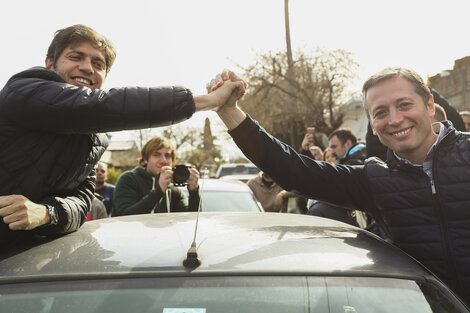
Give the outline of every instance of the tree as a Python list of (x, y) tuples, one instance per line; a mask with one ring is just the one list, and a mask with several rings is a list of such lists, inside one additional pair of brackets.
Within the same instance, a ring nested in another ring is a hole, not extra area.
[(108, 176), (107, 183), (114, 185), (116, 184), (118, 180), (122, 173), (122, 171), (113, 167), (109, 167), (107, 171), (108, 171)]
[(164, 127), (150, 128), (135, 130), (131, 132), (132, 139), (135, 140), (139, 149), (142, 149), (143, 145), (152, 138), (156, 136), (164, 137), (170, 139), (174, 146), (176, 150), (180, 149), (187, 149), (196, 146), (198, 140), (197, 136), (199, 128), (185, 124), (181, 123), (181, 124)]
[(149, 140), (155, 136), (159, 136), (167, 138), (171, 141), (177, 153), (177, 162), (180, 164), (190, 164), (194, 165), (199, 169), (206, 167), (211, 168), (215, 168), (224, 161), (221, 156), (220, 148), (214, 142), (217, 136), (213, 136), (211, 128), (210, 119), (206, 117), (204, 124), (204, 131), (200, 132), (201, 127), (192, 126), (187, 122), (165, 127), (137, 130), (132, 133), (140, 144), (140, 149)]
[(289, 68), (289, 59), (285, 52), (268, 52), (264, 54), (258, 54), (255, 64), (247, 67), (240, 67), (250, 88), (244, 99), (239, 104), (246, 112), (259, 121), (271, 134), (298, 149), (307, 126), (314, 126), (318, 132), (328, 134), (342, 124), (343, 117), (338, 111), (339, 106), (351, 95), (347, 93), (346, 87), (356, 78), (355, 71), (359, 65), (352, 59), (350, 52), (342, 50), (329, 51), (318, 48), (312, 53), (308, 54), (301, 51), (297, 52), (292, 61), (293, 65)]
[(211, 127), (209, 118), (205, 118), (204, 131), (200, 135), (199, 145), (197, 145), (195, 149), (188, 150), (182, 155), (187, 163), (195, 165), (199, 169), (215, 167), (222, 161), (220, 149), (213, 143), (216, 137), (212, 135)]

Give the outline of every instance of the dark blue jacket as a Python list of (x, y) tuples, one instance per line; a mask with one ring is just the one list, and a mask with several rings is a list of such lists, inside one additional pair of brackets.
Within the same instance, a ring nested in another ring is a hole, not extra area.
[(376, 158), (367, 159), (364, 165), (352, 166), (336, 165), (315, 161), (310, 158), (297, 154), (295, 150), (270, 135), (251, 118), (247, 118), (242, 124), (230, 132), (235, 141), (247, 157), (263, 171), (267, 173), (285, 190), (297, 192), (307, 197), (358, 210), (363, 209), (375, 219), (385, 231), (388, 237), (399, 247), (425, 265), (450, 287), (465, 301), (470, 305), (470, 133), (461, 133), (452, 128), (436, 149), (433, 156), (433, 183), (423, 171), (400, 162), (393, 155), (387, 164)]
[(12, 244), (21, 237), (28, 237), (34, 232), (42, 235), (63, 234), (76, 230), (85, 222), (93, 197), (95, 174), (94, 167), (107, 146), (106, 136), (95, 133), (119, 130), (160, 126), (174, 123), (190, 117), (196, 111), (191, 91), (180, 87), (146, 88), (118, 88), (107, 91), (98, 89), (81, 88), (65, 83), (58, 74), (43, 67), (36, 67), (14, 75), (0, 92), (0, 195), (20, 194), (25, 196), (33, 202), (52, 205), (56, 208), (59, 219), (57, 225), (37, 228), (32, 231), (10, 231), (0, 218), (0, 247)]

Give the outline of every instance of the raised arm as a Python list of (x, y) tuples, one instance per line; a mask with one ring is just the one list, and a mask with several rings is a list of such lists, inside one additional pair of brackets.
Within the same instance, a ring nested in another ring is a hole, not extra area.
[(227, 83), (225, 87), (210, 94), (198, 96), (194, 96), (190, 90), (179, 86), (157, 87), (130, 87), (114, 88), (109, 90), (91, 89), (68, 84), (56, 73), (43, 67), (36, 67), (20, 73), (12, 77), (0, 92), (0, 114), (10, 122), (25, 128), (60, 133), (91, 133), (143, 128), (171, 125), (191, 117), (195, 111), (210, 110), (218, 107), (226, 102), (235, 89), (239, 93), (243, 92), (243, 82), (239, 81)]
[[(315, 161), (305, 156), (299, 154), (291, 147), (281, 142), (267, 132), (236, 105), (237, 96), (232, 96), (227, 103), (220, 107), (217, 113), (227, 127), (237, 146), (241, 149), (245, 156), (270, 176), (285, 190), (292, 191), (307, 197), (332, 203), (345, 207), (360, 209), (366, 206), (367, 199), (357, 197), (358, 194), (364, 194), (364, 190), (369, 188), (363, 167), (335, 166), (325, 162)], [(214, 88), (220, 89), (224, 88), (227, 76), (220, 75), (208, 85), (208, 93)], [(231, 72), (228, 79), (232, 80), (242, 80)], [(219, 81), (224, 82), (221, 87)]]

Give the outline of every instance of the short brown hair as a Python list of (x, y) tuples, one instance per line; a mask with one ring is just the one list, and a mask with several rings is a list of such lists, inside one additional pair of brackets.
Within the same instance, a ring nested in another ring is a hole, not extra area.
[(116, 57), (116, 50), (111, 41), (88, 26), (78, 24), (56, 31), (47, 52), (47, 57), (53, 61), (54, 68), (60, 55), (68, 46), (82, 42), (89, 42), (103, 53), (105, 57), (106, 69), (106, 75), (110, 70)]
[(353, 145), (357, 143), (357, 138), (352, 132), (350, 128), (339, 128), (341, 129), (334, 130), (328, 137), (329, 141), (332, 137), (336, 136), (343, 146), (345, 144), (347, 140), (350, 140)]
[(174, 165), (176, 161), (176, 153), (174, 147), (169, 139), (162, 137), (156, 136), (146, 142), (141, 151), (141, 158), (139, 159), (139, 163), (141, 166), (145, 166), (145, 160), (148, 160), (151, 155), (162, 148), (167, 148), (171, 151), (172, 165)]
[(414, 71), (409, 69), (396, 67), (389, 67), (371, 76), (364, 84), (362, 89), (363, 97), (363, 102), (364, 108), (366, 112), (367, 118), (370, 119), (366, 98), (367, 98), (367, 91), (372, 87), (379, 83), (389, 79), (398, 77), (402, 77), (408, 80), (413, 86), (416, 93), (420, 95), (426, 105), (432, 95), (431, 91), (428, 86), (424, 83), (423, 79)]

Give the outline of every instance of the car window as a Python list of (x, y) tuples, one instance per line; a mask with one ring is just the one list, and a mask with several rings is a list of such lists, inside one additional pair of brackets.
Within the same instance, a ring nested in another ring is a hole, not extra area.
[(355, 313), (438, 312), (447, 313), (466, 312), (459, 302), (449, 294), (444, 293), (429, 283), (398, 279), (357, 277), (312, 277), (294, 276), (280, 277), (251, 276), (247, 277), (164, 277), (105, 280), (87, 280), (14, 284), (0, 286), (0, 312), (81, 313), (85, 312), (114, 313), (124, 312), (201, 313), (211, 312), (238, 313), (262, 312), (279, 313), (292, 312), (345, 313)]
[(237, 212), (260, 212), (260, 209), (257, 204), (256, 200), (251, 193), (247, 192), (213, 191), (202, 191), (202, 201), (201, 205), (204, 212), (228, 211)]
[(237, 175), (252, 174), (256, 174), (260, 172), (260, 171), (257, 167), (253, 166), (249, 166), (239, 165), (241, 166), (227, 167), (223, 167), (218, 174), (217, 177), (221, 178), (220, 177), (228, 175)]
[[(462, 307), (458, 309), (452, 302), (458, 302), (448, 298), (435, 286), (429, 283), (398, 279), (384, 278), (340, 277), (329, 277), (324, 279), (327, 286), (330, 312), (365, 313), (384, 312), (382, 313), (405, 312), (461, 312), (466, 310)], [(315, 277), (311, 282), (318, 287), (318, 281)], [(324, 301), (320, 299), (319, 304)]]

